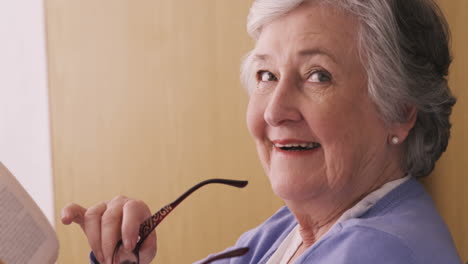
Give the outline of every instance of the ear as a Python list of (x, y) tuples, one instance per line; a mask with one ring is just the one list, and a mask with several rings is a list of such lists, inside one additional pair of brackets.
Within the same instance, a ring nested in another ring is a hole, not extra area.
[(400, 143), (405, 141), (409, 133), (414, 126), (417, 118), (417, 111), (415, 107), (411, 106), (412, 107), (407, 107), (407, 112), (406, 110), (407, 116), (406, 121), (400, 122), (396, 122), (391, 125), (389, 142), (391, 142), (392, 137), (397, 137)]

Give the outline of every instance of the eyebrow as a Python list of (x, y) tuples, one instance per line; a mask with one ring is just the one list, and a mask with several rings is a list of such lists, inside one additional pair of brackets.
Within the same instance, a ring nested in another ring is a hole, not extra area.
[[(329, 57), (334, 63), (338, 63), (336, 59), (331, 53), (326, 50), (318, 48), (313, 48), (311, 49), (300, 50), (297, 54), (301, 57), (307, 57), (319, 55), (323, 55)], [(252, 60), (255, 62), (266, 62), (270, 60), (271, 60), (271, 56), (267, 54), (254, 54)]]

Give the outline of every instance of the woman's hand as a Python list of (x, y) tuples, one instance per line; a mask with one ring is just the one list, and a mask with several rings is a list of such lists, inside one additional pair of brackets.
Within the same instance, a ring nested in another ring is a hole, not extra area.
[[(132, 199), (122, 196), (118, 196), (110, 201), (99, 203), (87, 209), (77, 204), (70, 204), (63, 208), (61, 219), (62, 223), (66, 225), (73, 223), (79, 224), (86, 236), (89, 244), (96, 257), (100, 263), (111, 263), (114, 249), (119, 240), (122, 239), (124, 246), (128, 251), (132, 251), (137, 243), (139, 227), (142, 222), (152, 215), (147, 205), (141, 201)], [(145, 241), (140, 250), (140, 263), (149, 263), (156, 256), (156, 236), (154, 231)]]

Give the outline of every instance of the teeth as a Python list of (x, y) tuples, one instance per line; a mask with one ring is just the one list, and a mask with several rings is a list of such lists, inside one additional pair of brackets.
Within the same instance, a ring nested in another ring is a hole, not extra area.
[(315, 142), (311, 142), (311, 143), (291, 144), (282, 144), (274, 143), (275, 147), (282, 148), (294, 148), (294, 147), (298, 148), (298, 147), (310, 149), (320, 146), (320, 144)]

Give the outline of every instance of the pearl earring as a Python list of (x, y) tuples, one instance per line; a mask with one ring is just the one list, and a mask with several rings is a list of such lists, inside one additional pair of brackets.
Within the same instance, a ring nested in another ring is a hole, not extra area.
[(392, 144), (396, 145), (397, 144), (399, 143), (399, 140), (397, 136), (393, 136), (391, 140)]

